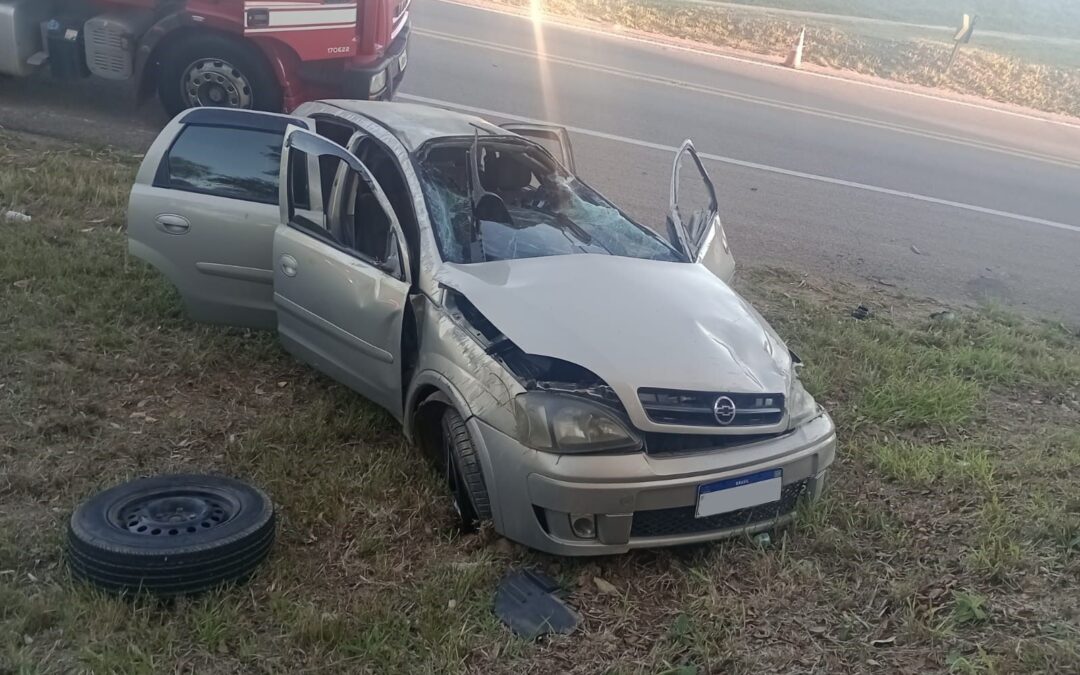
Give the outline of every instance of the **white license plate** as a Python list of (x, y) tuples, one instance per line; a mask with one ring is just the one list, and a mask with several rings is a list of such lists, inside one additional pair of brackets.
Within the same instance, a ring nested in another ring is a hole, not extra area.
[(782, 483), (782, 469), (773, 469), (719, 481), (698, 486), (696, 517), (706, 517), (778, 501), (781, 497)]
[(408, 61), (408, 55), (407, 51), (403, 51), (398, 58), (398, 66), (400, 71), (405, 71)]

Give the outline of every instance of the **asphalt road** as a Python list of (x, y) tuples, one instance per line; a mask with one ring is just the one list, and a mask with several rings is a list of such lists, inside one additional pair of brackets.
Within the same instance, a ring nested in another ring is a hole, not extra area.
[[(546, 120), (570, 127), (581, 176), (648, 224), (661, 223), (667, 207), (672, 151), (685, 138), (693, 138), (719, 188), (724, 222), (739, 262), (776, 265), (821, 275), (887, 284), (954, 304), (988, 300), (1080, 323), (1080, 126), (972, 105), (569, 28), (435, 0), (416, 0), (409, 72), (400, 99), (464, 108), (500, 120)], [(60, 89), (47, 81), (0, 81), (0, 125), (141, 149), (166, 120), (154, 104), (135, 110), (124, 87), (94, 81)]]

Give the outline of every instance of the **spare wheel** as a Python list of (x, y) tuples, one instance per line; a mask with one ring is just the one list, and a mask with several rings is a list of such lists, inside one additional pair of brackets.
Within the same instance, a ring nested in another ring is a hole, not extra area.
[(140, 479), (111, 488), (88, 499), (75, 510), (69, 524), (67, 556), (73, 575), (111, 591), (124, 592), (144, 591), (162, 595), (193, 593), (247, 577), (271, 551), (275, 533), (275, 512), (271, 500), (262, 490), (237, 480), (223, 477), (195, 475), (167, 475)]

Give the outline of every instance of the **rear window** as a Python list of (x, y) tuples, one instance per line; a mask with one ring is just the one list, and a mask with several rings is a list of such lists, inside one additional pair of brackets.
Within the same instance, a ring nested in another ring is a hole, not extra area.
[(283, 140), (283, 133), (248, 129), (201, 126), (187, 126), (174, 143), (163, 163), (156, 184), (161, 187), (260, 203), (277, 204), (281, 153)]

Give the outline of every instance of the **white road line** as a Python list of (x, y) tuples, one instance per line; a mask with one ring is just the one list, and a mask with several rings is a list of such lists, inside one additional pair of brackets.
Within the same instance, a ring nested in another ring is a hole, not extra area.
[[(546, 54), (543, 59), (549, 62), (622, 77), (629, 79), (678, 88), (699, 93), (830, 119), (931, 139), (1074, 169), (1080, 169), (1080, 163), (1063, 158), (1019, 149), (988, 142), (957, 137), (951, 135), (814, 107), (766, 98), (715, 87), (659, 76), (650, 75), (572, 58)], [(489, 42), (416, 27), (413, 34), (484, 49), (539, 59), (540, 55), (537, 51)]]
[[(720, 163), (781, 175), (928, 203), (1062, 230), (1080, 233), (1080, 226), (929, 196), (777, 167), (699, 151), (699, 157)], [(409, 101), (485, 116), (532, 124), (554, 124), (547, 121), (448, 101), (401, 93), (395, 97), (400, 100)], [(673, 153), (678, 152), (676, 147), (574, 126), (562, 125), (570, 132), (650, 149)]]
[[(608, 38), (637, 42), (655, 47), (668, 49), (780, 71), (791, 75), (814, 77), (962, 106), (1039, 122), (1076, 129), (1080, 129), (1080, 123), (1057, 120), (1026, 113), (904, 89), (886, 85), (805, 70), (794, 70), (785, 66), (737, 56), (625, 34), (612, 29), (600, 29), (560, 22), (558, 18), (545, 14), (542, 23), (569, 30), (598, 35)], [(513, 17), (532, 22), (531, 17), (524, 13), (452, 0), (436, 0), (443, 3)]]

